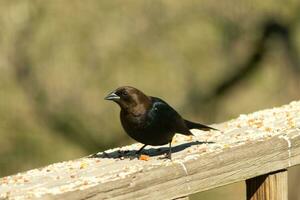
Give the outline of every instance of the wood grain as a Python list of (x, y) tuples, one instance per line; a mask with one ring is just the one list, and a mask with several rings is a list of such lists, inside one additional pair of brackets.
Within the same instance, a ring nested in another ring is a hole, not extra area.
[(187, 196), (183, 196), (185, 197), (180, 197), (173, 200), (189, 200), (189, 197)]
[(246, 182), (247, 194), (247, 200), (287, 200), (288, 198), (288, 179), (287, 170), (280, 170), (282, 171), (275, 172), (268, 174), (263, 175), (249, 179)]

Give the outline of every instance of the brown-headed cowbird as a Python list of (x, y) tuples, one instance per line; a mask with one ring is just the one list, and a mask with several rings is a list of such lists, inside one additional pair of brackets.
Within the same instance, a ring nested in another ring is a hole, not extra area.
[(164, 101), (159, 98), (145, 95), (143, 92), (133, 87), (128, 86), (124, 86), (118, 88), (105, 97), (106, 100), (111, 100), (117, 103), (121, 107), (120, 117), (122, 125), (128, 135), (137, 141), (144, 144), (137, 152), (138, 155), (148, 145), (154, 145), (152, 146), (163, 145), (169, 143), (169, 152), (166, 156), (171, 159), (171, 141), (176, 132), (185, 135), (192, 135), (189, 129), (198, 129), (206, 131), (211, 129), (218, 130), (211, 127), (183, 119), (173, 108)]

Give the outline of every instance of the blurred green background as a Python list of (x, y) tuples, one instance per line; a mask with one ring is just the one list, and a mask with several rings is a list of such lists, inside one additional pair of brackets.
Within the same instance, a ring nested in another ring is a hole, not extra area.
[[(114, 1), (81, 0), (65, 1), (4, 0), (0, 2), (0, 174), (2, 176), (64, 160), (73, 159), (110, 148), (135, 142), (122, 131), (119, 119), (119, 107), (103, 100), (104, 95), (121, 85), (132, 85), (151, 95), (165, 99), (187, 118), (206, 123), (217, 123), (236, 117), (240, 114), (281, 105), (300, 98), (299, 85), (300, 69), (298, 53), (300, 49), (300, 2), (296, 0), (247, 0), (243, 1), (233, 0), (218, 1), (214, 0), (186, 1), (159, 0), (147, 1), (130, 0)], [(198, 194), (192, 199), (244, 199), (244, 183), (239, 183)], [(290, 170), (289, 178), (290, 199), (300, 199), (298, 189), (300, 177), (300, 170), (295, 167)]]

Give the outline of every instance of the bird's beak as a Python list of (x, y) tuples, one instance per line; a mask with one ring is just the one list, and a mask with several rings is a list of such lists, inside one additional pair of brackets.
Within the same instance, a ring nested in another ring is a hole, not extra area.
[(116, 94), (113, 92), (109, 94), (103, 99), (108, 100), (114, 100), (112, 101), (117, 100), (121, 98)]

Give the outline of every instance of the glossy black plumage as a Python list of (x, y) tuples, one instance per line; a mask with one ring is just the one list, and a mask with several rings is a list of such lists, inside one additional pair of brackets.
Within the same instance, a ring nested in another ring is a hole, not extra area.
[(207, 131), (214, 128), (204, 125), (183, 119), (173, 108), (160, 98), (148, 96), (139, 90), (129, 86), (125, 86), (117, 89), (109, 94), (105, 99), (115, 101), (121, 108), (120, 116), (121, 122), (124, 129), (128, 135), (137, 141), (145, 144), (138, 152), (139, 154), (146, 145), (163, 145), (169, 143), (170, 147), (168, 157), (171, 158), (171, 142), (175, 133), (179, 133), (185, 135), (192, 135), (189, 129), (198, 129)]

